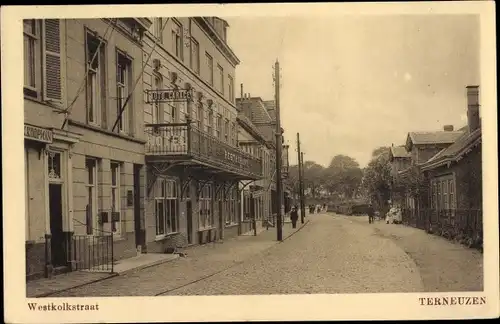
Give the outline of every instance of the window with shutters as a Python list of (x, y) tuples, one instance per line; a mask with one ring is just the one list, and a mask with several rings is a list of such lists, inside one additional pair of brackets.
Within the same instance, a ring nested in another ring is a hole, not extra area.
[(60, 20), (56, 19), (39, 20), (33, 19), (28, 19), (23, 21), (23, 49), (24, 71), (24, 95), (56, 104), (62, 104), (62, 98), (61, 41), (61, 35)]
[[(133, 116), (133, 104), (132, 106), (133, 101), (131, 97), (128, 101), (127, 100), (130, 90), (132, 86), (131, 82), (132, 78), (132, 64), (131, 60), (121, 53), (119, 51), (117, 54), (117, 115), (118, 123), (116, 128), (118, 132), (128, 133), (131, 127), (130, 122), (131, 118), (129, 117)], [(127, 101), (126, 106), (125, 104), (126, 100)]]
[(192, 37), (191, 38), (191, 48), (190, 65), (191, 69), (197, 74), (199, 75), (200, 73), (200, 58), (199, 45), (197, 41)]
[(103, 39), (95, 37), (90, 31), (86, 33), (86, 53), (87, 71), (86, 94), (87, 116), (87, 122), (90, 124), (106, 126), (106, 83), (105, 62), (106, 58), (105, 53), (105, 49), (106, 45)]
[(43, 76), (45, 88), (44, 89), (44, 100), (59, 102), (62, 102), (62, 91), (61, 86), (62, 82), (61, 71), (61, 39), (60, 20), (56, 19), (46, 19), (43, 24), (44, 30), (44, 63)]
[(172, 53), (178, 58), (182, 60), (182, 28), (181, 24), (176, 21), (173, 21), (172, 32), (171, 30), (172, 40)]

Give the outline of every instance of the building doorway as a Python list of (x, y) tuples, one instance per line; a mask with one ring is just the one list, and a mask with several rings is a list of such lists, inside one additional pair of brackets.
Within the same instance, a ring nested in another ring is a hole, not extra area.
[(49, 186), (49, 208), (50, 220), (51, 242), (51, 262), (54, 267), (58, 267), (65, 266), (66, 264), (65, 246), (63, 228), (63, 203), (62, 184), (51, 183)]
[(192, 224), (193, 218), (192, 220), (193, 215), (192, 210), (192, 203), (190, 199), (186, 201), (186, 205), (187, 221), (187, 237), (188, 243), (189, 245), (193, 244), (193, 240), (192, 236), (193, 228)]

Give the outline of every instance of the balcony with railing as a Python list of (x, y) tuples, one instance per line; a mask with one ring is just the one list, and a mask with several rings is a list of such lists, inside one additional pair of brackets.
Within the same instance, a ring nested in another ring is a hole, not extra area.
[(191, 165), (202, 166), (208, 169), (229, 174), (236, 178), (245, 179), (258, 179), (262, 178), (262, 165), (261, 160), (246, 153), (197, 128), (197, 127), (189, 123), (178, 123), (174, 124), (149, 124), (145, 125), (145, 129), (147, 141), (145, 149), (147, 162), (184, 161), (186, 165)]

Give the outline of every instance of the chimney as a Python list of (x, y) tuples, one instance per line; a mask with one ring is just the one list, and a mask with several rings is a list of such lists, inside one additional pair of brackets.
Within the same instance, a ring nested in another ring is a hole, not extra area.
[(467, 93), (467, 109), (468, 127), (470, 132), (474, 131), (481, 127), (479, 111), (479, 86), (475, 85), (466, 87)]
[(452, 125), (444, 125), (443, 128), (444, 131), (452, 131), (454, 130), (454, 126)]
[(241, 83), (240, 86), (240, 97), (242, 100), (244, 95), (243, 88), (243, 83)]

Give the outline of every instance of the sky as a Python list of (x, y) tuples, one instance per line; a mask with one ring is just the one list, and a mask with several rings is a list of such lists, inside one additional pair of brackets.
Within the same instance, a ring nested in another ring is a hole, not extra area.
[(236, 70), (236, 96), (240, 97), (240, 84), (243, 83), (244, 93), (267, 100), (274, 100), (273, 69), (276, 59), (280, 61), (281, 77), (280, 99), (282, 126), (285, 130), (285, 139), (290, 145), (290, 164), (296, 164), (296, 133), (300, 132), (301, 148), (305, 153), (304, 159), (327, 166), (334, 155), (341, 154), (351, 156), (363, 167), (369, 162), (373, 150), (378, 147), (404, 144), (408, 131), (440, 131), (444, 125), (452, 124), (456, 128), (466, 125), (466, 85), (479, 85), (480, 70), (479, 53), (479, 17), (471, 15), (416, 15), (352, 16), (315, 17), (223, 17), (229, 22), (228, 43), (241, 61)]

